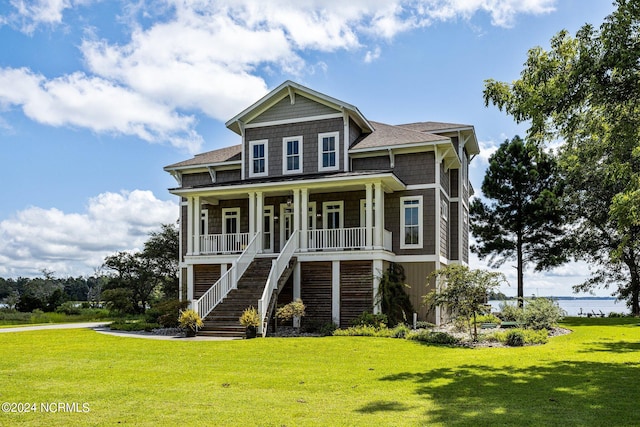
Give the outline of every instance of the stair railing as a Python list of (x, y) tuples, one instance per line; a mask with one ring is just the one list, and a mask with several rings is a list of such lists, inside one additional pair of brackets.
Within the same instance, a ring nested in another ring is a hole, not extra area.
[(272, 261), (272, 266), (261, 298), (258, 302), (258, 310), (259, 318), (262, 320), (257, 332), (262, 334), (263, 338), (267, 335), (268, 321), (268, 311), (272, 296), (277, 288), (279, 279), (288, 266), (290, 261), (293, 256), (299, 249), (299, 233), (296, 229), (290, 237), (276, 259)]
[(259, 244), (258, 233), (251, 240), (242, 253), (234, 262), (229, 270), (217, 281), (197, 300), (193, 301), (193, 308), (200, 316), (203, 319), (223, 300), (232, 289), (236, 289), (238, 281), (242, 276), (255, 257), (258, 252)]

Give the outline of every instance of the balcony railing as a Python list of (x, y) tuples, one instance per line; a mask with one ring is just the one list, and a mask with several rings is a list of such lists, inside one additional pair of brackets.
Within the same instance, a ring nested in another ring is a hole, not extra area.
[(200, 254), (242, 253), (249, 243), (250, 238), (249, 233), (234, 233), (232, 234), (213, 234), (200, 236)]
[(366, 227), (358, 227), (356, 228), (322, 229), (312, 230), (308, 230), (308, 250), (336, 250), (363, 249), (366, 245)]

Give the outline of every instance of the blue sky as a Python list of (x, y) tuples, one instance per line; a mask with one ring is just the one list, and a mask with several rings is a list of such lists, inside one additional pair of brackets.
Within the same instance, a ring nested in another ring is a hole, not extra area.
[[(144, 2), (81, 0), (6, 0), (0, 4), (0, 175), (2, 184), (0, 210), (0, 277), (35, 276), (45, 267), (60, 276), (93, 274), (108, 253), (140, 248), (150, 231), (177, 218), (177, 200), (166, 191), (176, 183), (161, 167), (188, 158), (193, 154), (238, 143), (238, 136), (225, 128), (224, 123), (287, 78), (357, 106), (368, 119), (392, 124), (419, 121), (441, 121), (474, 124), (483, 152), (472, 164), (471, 181), (479, 190), (489, 154), (505, 139), (526, 131), (494, 107), (485, 108), (482, 99), (483, 80), (490, 78), (508, 81), (518, 78), (528, 49), (537, 45), (548, 47), (549, 39), (562, 28), (574, 33), (584, 22), (598, 26), (614, 7), (606, 0), (354, 0), (347, 2), (331, 0), (229, 0), (186, 2), (163, 0)], [(571, 264), (544, 274), (527, 273), (525, 294), (568, 295), (586, 273), (585, 265)], [(513, 285), (503, 291), (515, 295), (514, 270), (509, 262), (503, 269)], [(474, 259), (471, 266), (481, 267), (485, 264)]]

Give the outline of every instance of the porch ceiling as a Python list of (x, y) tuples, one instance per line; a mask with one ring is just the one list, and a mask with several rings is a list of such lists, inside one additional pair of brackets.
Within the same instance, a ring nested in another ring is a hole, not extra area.
[(247, 180), (234, 182), (214, 187), (208, 186), (170, 189), (171, 193), (180, 196), (197, 196), (213, 200), (228, 200), (246, 197), (248, 192), (260, 191), (271, 196), (285, 196), (290, 195), (293, 189), (306, 188), (309, 194), (314, 194), (341, 191), (362, 191), (367, 183), (381, 183), (387, 193), (406, 189), (406, 185), (396, 176), (391, 172), (371, 171), (355, 173), (342, 173), (325, 176), (320, 179), (307, 176), (290, 179), (283, 181)]

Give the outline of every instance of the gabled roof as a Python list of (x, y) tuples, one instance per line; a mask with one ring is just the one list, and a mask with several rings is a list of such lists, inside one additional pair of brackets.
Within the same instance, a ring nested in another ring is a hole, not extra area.
[(225, 123), (226, 127), (240, 135), (242, 134), (242, 126), (249, 123), (255, 118), (275, 104), (279, 101), (288, 96), (295, 102), (295, 94), (300, 94), (315, 101), (333, 108), (338, 111), (346, 111), (349, 115), (365, 132), (371, 130), (371, 126), (369, 122), (356, 107), (352, 105), (316, 91), (289, 80), (287, 80), (249, 107), (241, 112)]
[(192, 159), (173, 164), (165, 167), (164, 169), (168, 171), (173, 169), (193, 167), (218, 164), (232, 162), (240, 162), (241, 158), (242, 144), (236, 145), (195, 155)]
[(396, 126), (420, 132), (440, 132), (455, 131), (463, 129), (469, 129), (474, 127), (471, 125), (440, 122), (435, 122), (430, 121), (426, 122), (419, 122), (404, 124), (400, 124)]
[(417, 123), (402, 124), (396, 126), (420, 132), (426, 132), (440, 134), (455, 132), (458, 132), (471, 138), (467, 140), (465, 147), (467, 148), (467, 152), (472, 155), (479, 154), (479, 146), (473, 125), (439, 122), (415, 122)]
[(449, 138), (434, 134), (417, 131), (398, 126), (394, 126), (376, 122), (371, 122), (374, 129), (371, 133), (362, 135), (351, 147), (349, 151), (369, 150), (379, 148), (392, 148), (396, 146), (402, 146), (426, 143), (449, 142)]

